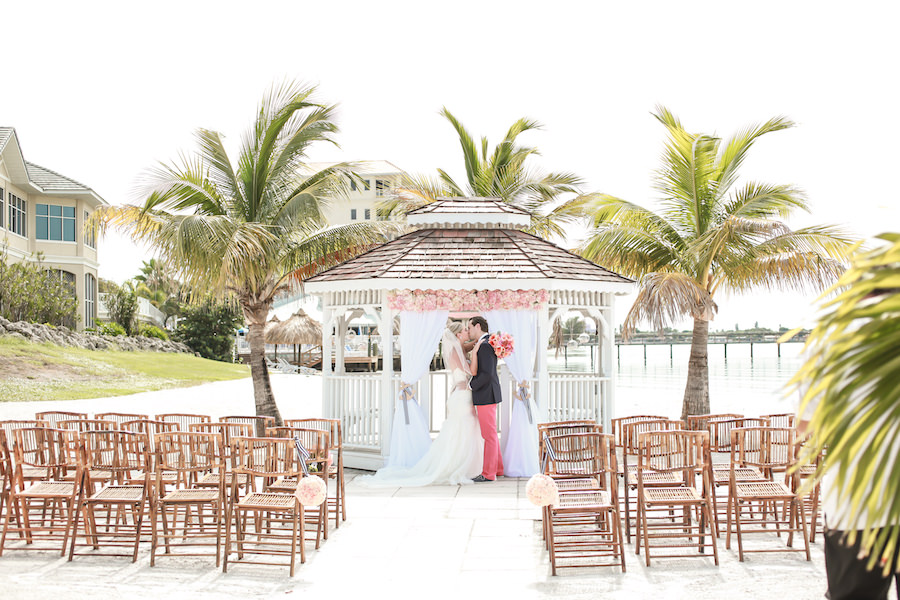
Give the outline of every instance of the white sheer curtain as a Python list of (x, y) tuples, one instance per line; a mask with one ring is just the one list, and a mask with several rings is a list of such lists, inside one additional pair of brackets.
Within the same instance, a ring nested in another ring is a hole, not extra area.
[(426, 372), (446, 326), (449, 311), (445, 310), (423, 312), (401, 311), (400, 319), (401, 389), (396, 405), (392, 424), (389, 455), (385, 467), (410, 467), (416, 464), (427, 451), (431, 444), (430, 429), (421, 407), (413, 391), (413, 387)]
[(483, 312), (491, 332), (501, 331), (513, 335), (513, 352), (504, 360), (516, 382), (516, 391), (513, 403), (508, 431), (503, 433), (506, 437), (503, 455), (504, 472), (507, 477), (529, 477), (539, 472), (537, 437), (537, 428), (534, 416), (536, 412), (531, 391), (528, 387), (528, 381), (534, 377), (534, 368), (538, 342), (537, 338), (538, 312), (531, 310), (504, 310)]

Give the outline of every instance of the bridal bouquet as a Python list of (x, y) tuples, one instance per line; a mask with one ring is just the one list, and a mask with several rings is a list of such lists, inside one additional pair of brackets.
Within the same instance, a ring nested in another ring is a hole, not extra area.
[(497, 357), (502, 359), (507, 357), (513, 352), (514, 342), (512, 335), (508, 333), (497, 332), (489, 336), (488, 342), (492, 346)]

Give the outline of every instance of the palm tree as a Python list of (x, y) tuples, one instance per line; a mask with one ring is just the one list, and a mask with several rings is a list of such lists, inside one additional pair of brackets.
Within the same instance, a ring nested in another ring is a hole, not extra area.
[[(848, 543), (853, 544), (860, 533), (862, 554), (868, 557), (868, 568), (882, 567), (887, 577), (900, 543), (900, 479), (896, 474), (900, 464), (897, 441), (900, 437), (900, 233), (880, 235), (887, 244), (859, 256), (830, 292), (838, 293), (822, 307), (826, 310), (809, 336), (806, 347), (809, 358), (791, 381), (803, 393), (800, 409), (801, 415), (810, 402), (819, 401), (807, 426), (812, 435), (806, 448), (809, 459), (827, 448), (827, 459), (806, 486), (810, 489), (829, 468), (834, 476), (830, 482), (840, 504), (850, 508), (845, 520), (851, 525)], [(876, 523), (887, 523), (894, 527), (877, 527)]]
[(175, 266), (184, 284), (196, 292), (204, 290), (237, 299), (247, 323), (256, 414), (274, 416), (279, 424), (282, 420), (274, 400), (265, 359), (264, 327), (275, 295), (297, 282), (362, 250), (367, 245), (383, 239), (384, 226), (364, 223), (327, 228), (322, 211), (328, 200), (343, 195), (355, 176), (350, 163), (339, 163), (315, 173), (305, 166), (306, 152), (314, 142), (335, 142), (334, 106), (313, 102), (314, 88), (291, 83), (273, 87), (264, 98), (252, 127), (242, 138), (236, 164), (228, 158), (220, 133), (198, 129), (199, 153), (182, 159), (182, 164), (160, 165), (148, 174), (144, 205), (111, 207), (97, 214), (102, 226), (113, 225), (154, 248), (160, 257)]
[(745, 129), (725, 142), (715, 136), (688, 133), (677, 118), (660, 106), (653, 115), (667, 128), (668, 138), (655, 185), (662, 194), (661, 209), (657, 212), (609, 195), (599, 194), (585, 207), (592, 219), (592, 228), (581, 250), (583, 257), (639, 280), (638, 293), (624, 323), (624, 334), (629, 335), (642, 320), (660, 329), (688, 317), (693, 319), (693, 337), (681, 416), (709, 413), (708, 358), (708, 326), (717, 309), (714, 298), (717, 293), (743, 293), (758, 287), (786, 290), (821, 290), (842, 274), (852, 241), (835, 226), (813, 226), (792, 231), (783, 221), (796, 210), (809, 210), (803, 194), (793, 186), (748, 182), (738, 185), (738, 172), (753, 143), (765, 134), (793, 127), (793, 122), (781, 117)]
[(136, 284), (134, 292), (140, 297), (147, 298), (151, 304), (165, 314), (165, 325), (167, 325), (170, 318), (179, 315), (184, 294), (181, 284), (171, 273), (171, 269), (166, 261), (154, 258), (143, 262), (140, 274), (134, 277)]
[(571, 173), (541, 173), (526, 165), (527, 158), (539, 155), (537, 148), (519, 145), (517, 139), (520, 134), (543, 128), (538, 122), (522, 117), (511, 126), (503, 140), (490, 153), (488, 138), (482, 137), (479, 146), (459, 120), (444, 107), (439, 113), (449, 121), (457, 133), (462, 150), (466, 173), (466, 186), (460, 185), (444, 169), (438, 169), (438, 177), (409, 177), (405, 183), (395, 190), (393, 197), (382, 203), (379, 214), (386, 216), (401, 213), (434, 201), (440, 197), (495, 197), (529, 212), (533, 216), (530, 232), (543, 237), (564, 235), (563, 225), (577, 220), (577, 198), (561, 204), (559, 199), (566, 194), (577, 194), (583, 180)]

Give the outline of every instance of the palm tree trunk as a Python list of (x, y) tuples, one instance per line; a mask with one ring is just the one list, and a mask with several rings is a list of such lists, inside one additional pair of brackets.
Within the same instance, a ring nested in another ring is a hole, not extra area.
[[(265, 341), (264, 337), (265, 321), (265, 316), (261, 322), (254, 320), (248, 323), (247, 339), (250, 347), (250, 358), (251, 376), (253, 384), (256, 414), (275, 417), (276, 426), (283, 426), (283, 421), (274, 398), (268, 370), (265, 359)], [(258, 431), (262, 427), (258, 427), (257, 436), (263, 436), (265, 431)]]
[(708, 414), (710, 410), (709, 391), (708, 348), (708, 331), (709, 321), (695, 318), (694, 323), (691, 348), (686, 386), (684, 394), (681, 419), (685, 419), (689, 415)]

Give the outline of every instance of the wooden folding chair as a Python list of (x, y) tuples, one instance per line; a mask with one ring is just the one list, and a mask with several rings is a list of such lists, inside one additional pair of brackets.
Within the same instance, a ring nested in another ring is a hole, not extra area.
[[(667, 554), (655, 554), (657, 558), (702, 556), (706, 548), (712, 548), (714, 563), (718, 565), (717, 543), (714, 533), (710, 494), (711, 489), (709, 439), (707, 432), (670, 430), (646, 432), (638, 436), (639, 451), (637, 468), (637, 516), (639, 524), (636, 530), (635, 550), (638, 555), (643, 544), (646, 566), (650, 566), (652, 550), (664, 550)], [(659, 486), (649, 477), (658, 474), (672, 474), (678, 479), (678, 485)], [(696, 547), (697, 553), (678, 552)], [(671, 543), (678, 538), (685, 538), (685, 543)]]
[[(36, 420), (4, 420), (0, 422), (0, 429), (5, 433), (8, 447), (8, 455), (12, 464), (13, 459), (13, 448), (15, 440), (14, 432), (16, 429), (40, 427), (48, 427), (49, 425), (46, 421)], [(48, 470), (43, 467), (37, 467), (25, 466), (22, 470), (24, 481), (29, 482), (43, 480), (48, 478)], [(10, 465), (9, 473), (11, 490), (14, 471)]]
[[(233, 474), (232, 469), (234, 462), (233, 453), (237, 438), (254, 436), (253, 425), (244, 423), (213, 422), (209, 423), (195, 423), (190, 426), (190, 432), (218, 434), (224, 439), (222, 448), (224, 467), (224, 474), (214, 471), (209, 472), (200, 477), (195, 486), (199, 488), (218, 488), (224, 475), (224, 488), (230, 491)], [(247, 492), (255, 490), (255, 482), (253, 478), (243, 474), (239, 474), (237, 483), (238, 497), (243, 497)]]
[[(243, 498), (237, 500), (236, 477), (232, 481), (231, 500), (227, 503), (226, 526), (226, 539), (222, 572), (226, 572), (230, 563), (284, 565), (268, 560), (247, 561), (246, 556), (278, 557), (288, 557), (290, 576), (294, 576), (296, 557), (299, 545), (300, 562), (304, 563), (306, 559), (304, 537), (301, 528), (303, 524), (303, 507), (295, 494), (266, 491), (249, 493)], [(233, 472), (272, 481), (282, 478), (302, 477), (303, 471), (294, 440), (287, 438), (237, 438)], [(228, 559), (232, 553), (237, 553), (237, 561)]]
[[(69, 539), (73, 534), (73, 526), (81, 483), (81, 466), (71, 450), (76, 436), (75, 432), (45, 427), (27, 427), (14, 430), (13, 469), (9, 498), (12, 508), (6, 512), (2, 537), (0, 541), (0, 557), (6, 549), (59, 550), (61, 556), (65, 556)], [(30, 482), (22, 475), (28, 467), (41, 469), (46, 474), (42, 480)], [(10, 546), (11, 539), (10, 534), (15, 534), (26, 542), (24, 546)], [(61, 481), (56, 477), (71, 470), (76, 473), (72, 481)], [(34, 546), (34, 542), (58, 544), (49, 546)]]
[(329, 497), (329, 511), (333, 512), (335, 521), (335, 528), (339, 527), (341, 521), (346, 521), (347, 517), (346, 498), (346, 491), (344, 473), (342, 425), (340, 419), (310, 418), (302, 419), (284, 420), (285, 426), (319, 430), (329, 432), (329, 440), (333, 459), (328, 464), (328, 480), (335, 480), (335, 493)]
[[(562, 435), (548, 438), (550, 460), (547, 471), (560, 483), (559, 504), (548, 506), (545, 514), (552, 575), (557, 575), (557, 569), (596, 566), (614, 566), (626, 569), (618, 504), (616, 459), (613, 435), (595, 432)], [(583, 484), (567, 475), (577, 473), (590, 482)], [(571, 488), (566, 483), (576, 483)]]
[[(81, 434), (81, 461), (85, 482), (82, 488), (73, 528), (73, 542), (70, 548), (69, 557), (70, 562), (76, 554), (76, 546), (87, 547), (98, 550), (102, 547), (131, 549), (130, 554), (104, 552), (103, 556), (130, 556), (136, 563), (148, 501), (151, 467), (148, 448), (149, 444), (146, 435), (123, 430), (91, 430)], [(107, 471), (111, 474), (110, 481), (95, 491), (89, 475), (94, 470)], [(83, 515), (83, 544), (78, 544), (79, 521)], [(101, 513), (107, 517), (107, 524), (102, 530), (98, 522)], [(135, 472), (143, 473), (144, 480), (139, 483), (134, 481)], [(79, 552), (78, 555), (90, 555), (90, 552)]]
[[(150, 565), (154, 567), (160, 545), (164, 546), (164, 553), (158, 556), (215, 556), (216, 568), (220, 565), (222, 533), (225, 508), (224, 465), (224, 443), (220, 433), (178, 432), (157, 434), (158, 459), (156, 465), (155, 497), (150, 510), (152, 529)], [(218, 482), (216, 486), (197, 487), (191, 483), (209, 473), (216, 473)], [(172, 491), (159, 492), (164, 489), (162, 475), (168, 472), (176, 472), (178, 483)], [(198, 550), (211, 547), (216, 548), (213, 553)], [(189, 552), (183, 549), (197, 550)]]
[[(332, 448), (330, 444), (330, 432), (317, 429), (310, 429), (294, 427), (269, 427), (266, 434), (272, 437), (296, 439), (309, 455), (305, 460), (310, 476), (318, 476), (325, 481), (327, 490), (330, 457)], [(315, 539), (315, 548), (319, 549), (322, 538), (328, 540), (328, 526), (327, 522), (330, 498), (326, 497), (326, 501), (319, 507), (318, 515), (308, 516), (304, 512), (304, 532), (312, 531)], [(281, 477), (266, 484), (266, 490), (292, 494), (296, 490), (299, 479), (295, 477)]]
[[(782, 552), (805, 551), (806, 559), (810, 560), (809, 540), (806, 524), (805, 506), (796, 493), (799, 483), (799, 471), (788, 471), (794, 459), (795, 429), (787, 428), (752, 427), (732, 429), (731, 466), (733, 472), (740, 467), (751, 466), (768, 476), (783, 472), (788, 473), (789, 484), (773, 480), (743, 482), (732, 476), (729, 486), (728, 513), (726, 541), (726, 548), (730, 548), (732, 533), (737, 537), (739, 559), (742, 563), (746, 552)], [(761, 533), (782, 535), (787, 534), (786, 547), (745, 548), (743, 542), (744, 535)], [(804, 549), (793, 548), (794, 533), (803, 533)]]
[[(625, 518), (626, 541), (631, 542), (631, 517), (632, 509), (636, 509), (637, 499), (635, 495), (638, 485), (636, 460), (640, 450), (638, 439), (641, 434), (649, 432), (671, 430), (684, 430), (684, 423), (679, 420), (642, 418), (625, 422), (621, 425), (622, 452), (623, 499)], [(677, 474), (668, 472), (645, 473), (644, 486), (667, 487), (676, 486), (680, 484)], [(635, 527), (639, 525), (636, 518)]]
[[(140, 484), (149, 479), (150, 484), (156, 485), (155, 468), (157, 457), (155, 442), (155, 436), (164, 433), (178, 431), (181, 424), (176, 421), (166, 421), (146, 419), (137, 419), (123, 422), (119, 425), (122, 430), (141, 434), (145, 436), (147, 443), (147, 450), (149, 457), (149, 477), (142, 471), (135, 471), (130, 473), (130, 479), (125, 483), (134, 484)], [(163, 472), (162, 481), (164, 486), (174, 485), (177, 480), (177, 474), (173, 472)]]

